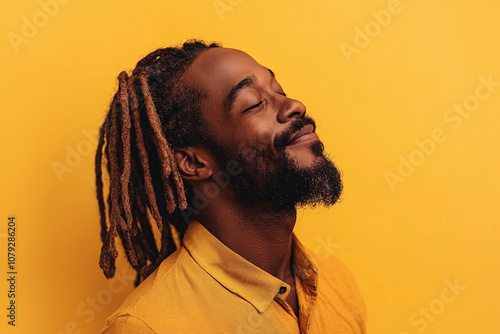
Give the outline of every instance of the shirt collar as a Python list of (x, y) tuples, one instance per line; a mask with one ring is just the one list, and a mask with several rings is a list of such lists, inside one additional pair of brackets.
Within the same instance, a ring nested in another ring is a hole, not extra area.
[[(183, 245), (188, 251), (194, 260), (211, 276), (226, 288), (249, 302), (261, 313), (270, 305), (274, 298), (285, 299), (290, 291), (289, 285), (256, 266), (236, 253), (226, 246), (212, 234), (198, 221), (192, 221), (189, 225), (182, 241)], [(315, 285), (317, 281), (317, 267), (310, 258), (306, 255), (306, 251), (293, 233), (292, 245), (294, 264), (294, 273), (303, 283)], [(286, 293), (279, 293), (281, 287), (286, 287)]]
[(316, 260), (302, 244), (294, 233), (292, 233), (292, 241), (293, 263), (294, 267), (293, 269), (294, 273), (301, 281), (305, 285), (310, 286), (315, 288), (317, 283), (318, 271), (318, 265)]

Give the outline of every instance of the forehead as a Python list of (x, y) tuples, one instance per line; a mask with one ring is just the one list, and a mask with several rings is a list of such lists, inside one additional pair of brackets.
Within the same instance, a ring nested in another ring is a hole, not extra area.
[(186, 72), (184, 76), (184, 80), (208, 93), (209, 99), (216, 103), (222, 101), (234, 86), (241, 80), (252, 75), (269, 75), (267, 68), (259, 64), (250, 56), (246, 53), (240, 50), (228, 48), (214, 48), (201, 53)]

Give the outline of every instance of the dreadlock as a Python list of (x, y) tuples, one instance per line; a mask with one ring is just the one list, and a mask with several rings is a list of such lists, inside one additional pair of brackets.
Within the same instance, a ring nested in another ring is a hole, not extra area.
[[(164, 259), (177, 249), (174, 234), (181, 239), (187, 226), (179, 211), (186, 209), (189, 202), (190, 190), (180, 177), (171, 147), (185, 147), (202, 143), (206, 138), (206, 126), (202, 119), (200, 105), (205, 97), (204, 93), (182, 82), (181, 77), (190, 65), (202, 52), (221, 45), (214, 43), (209, 45), (202, 41), (190, 40), (180, 46), (158, 49), (140, 60), (130, 76), (124, 71), (118, 75), (118, 91), (114, 96), (100, 130), (97, 150), (95, 158), (96, 192), (99, 207), (102, 245), (99, 264), (108, 279), (115, 275), (115, 261), (118, 255), (115, 240), (119, 236), (129, 262), (137, 273), (135, 287), (157, 268)], [(104, 200), (102, 165), (103, 156), (106, 160), (106, 167), (109, 177), (109, 191), (106, 204)], [(156, 240), (154, 230), (159, 230), (160, 240)]]

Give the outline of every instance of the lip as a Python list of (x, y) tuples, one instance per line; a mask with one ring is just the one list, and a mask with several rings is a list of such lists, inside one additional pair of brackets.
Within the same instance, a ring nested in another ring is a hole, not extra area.
[(301, 129), (292, 136), (287, 144), (287, 146), (295, 145), (301, 143), (306, 142), (311, 140), (315, 140), (319, 139), (319, 138), (316, 133), (313, 132), (314, 128), (312, 124), (308, 124)]

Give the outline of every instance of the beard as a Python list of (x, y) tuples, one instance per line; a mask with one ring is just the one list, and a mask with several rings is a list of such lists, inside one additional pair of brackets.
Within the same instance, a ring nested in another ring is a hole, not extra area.
[(314, 153), (315, 157), (313, 165), (306, 167), (300, 167), (298, 163), (286, 150), (287, 144), (294, 133), (310, 123), (316, 129), (314, 120), (306, 116), (292, 122), (287, 130), (274, 139), (275, 152), (270, 151), (268, 145), (259, 144), (255, 141), (240, 144), (238, 150), (233, 150), (223, 147), (211, 140), (205, 142), (214, 153), (220, 167), (228, 166), (230, 162), (236, 162), (240, 168), (240, 172), (231, 176), (228, 187), (235, 193), (238, 202), (247, 207), (253, 207), (261, 203), (268, 203), (281, 209), (287, 210), (299, 207), (308, 206), (313, 207), (317, 205), (332, 206), (337, 202), (341, 194), (343, 186), (340, 173), (333, 162), (324, 153), (324, 147), (321, 141), (317, 140), (308, 144), (308, 148)]

